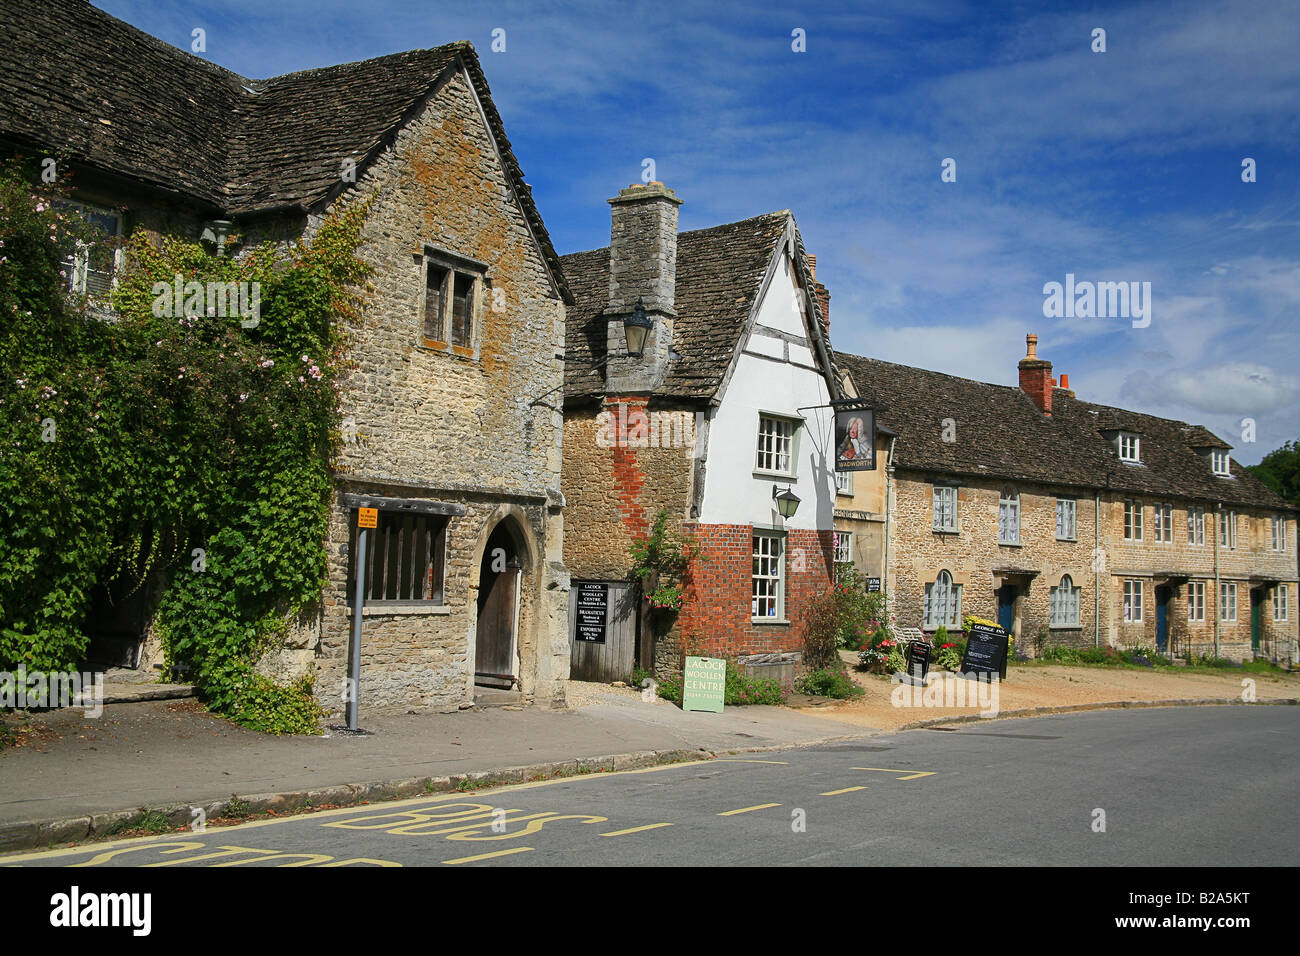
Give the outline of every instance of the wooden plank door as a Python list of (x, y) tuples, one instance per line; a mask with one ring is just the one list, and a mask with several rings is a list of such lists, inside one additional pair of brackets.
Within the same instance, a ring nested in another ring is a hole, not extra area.
[(521, 569), (517, 566), (507, 566), (504, 570), (493, 575), (479, 613), (476, 636), (475, 672), (477, 682), (508, 686), (516, 680), (515, 667), (515, 639)]

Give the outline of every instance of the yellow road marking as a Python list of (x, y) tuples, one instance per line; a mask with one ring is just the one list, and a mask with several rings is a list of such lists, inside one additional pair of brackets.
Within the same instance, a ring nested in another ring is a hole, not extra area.
[(781, 806), (781, 803), (767, 803), (764, 804), (718, 813), (717, 816), (727, 816), (736, 815), (759, 810), (764, 809)]
[(822, 793), (821, 796), (829, 796), (838, 795), (851, 792), (868, 789), (864, 786), (853, 786), (845, 788)]
[(443, 861), (444, 864), (451, 865), (474, 862), (504, 856), (525, 852), (529, 852), (534, 848), (528, 847), (515, 847), (507, 849), (481, 854), (473, 856)]
[(895, 778), (901, 781), (911, 780), (936, 774), (938, 772), (917, 772), (906, 770), (883, 768), (853, 767), (853, 770), (884, 772), (889, 773), (903, 774), (905, 775)]
[(603, 837), (612, 837), (632, 834), (656, 829), (671, 826), (672, 824), (667, 822), (641, 826), (599, 834)]
[[(353, 816), (373, 810), (378, 813), (387, 813), (409, 807), (427, 806), (454, 801), (464, 801), (468, 794), (461, 792), (449, 792), (444, 794), (420, 796), (398, 800), (315, 811), (297, 815), (257, 820), (229, 826), (213, 825), (206, 831), (180, 831), (162, 836), (129, 837), (31, 853), (0, 854), (0, 859), (7, 866), (22, 865), (19, 861), (57, 858), (105, 851), (116, 848), (157, 843), (173, 844), (177, 839), (210, 837), (214, 834), (224, 835), (238, 831), (278, 825), (322, 821), (348, 815)], [(567, 784), (578, 784), (617, 776), (646, 774), (700, 766), (718, 762), (714, 760), (698, 760), (617, 771), (575, 775), (519, 784), (509, 784), (477, 791), (474, 796), (490, 793), (511, 792)]]

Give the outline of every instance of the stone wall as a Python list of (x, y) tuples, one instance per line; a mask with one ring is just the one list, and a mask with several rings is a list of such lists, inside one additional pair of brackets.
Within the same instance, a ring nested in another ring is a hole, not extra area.
[[(444, 607), (367, 615), (364, 620), (361, 697), (363, 713), (397, 708), (452, 709), (472, 700), (478, 557), (496, 521), (512, 514), (526, 543), (518, 642), (521, 691), (529, 698), (561, 703), (568, 670), (567, 577), (561, 557), (562, 521), (558, 507), (563, 430), (559, 411), (531, 401), (557, 389), (562, 379), (563, 307), (500, 162), (467, 79), (458, 73), (431, 99), (425, 112), (404, 129), (343, 201), (376, 192), (377, 198), (363, 232), (360, 255), (374, 266), (373, 295), (360, 322), (347, 330), (352, 371), (342, 396), (345, 443), (338, 465), (340, 489), (400, 497), (428, 498), (464, 505), (468, 512), (449, 524)], [(427, 347), (422, 335), (425, 245), (488, 264), (477, 291), (472, 349)], [(330, 572), (317, 651), (318, 691), (325, 706), (339, 709), (350, 636), (345, 547), (355, 517), (336, 503), (330, 527)]]
[[(1215, 544), (1218, 532), (1212, 507), (1207, 509), (1204, 546), (1188, 544), (1187, 502), (1173, 501), (1173, 542), (1155, 541), (1154, 500), (1142, 500), (1144, 539), (1135, 543), (1124, 539), (1124, 494), (1102, 494), (1100, 527), (1095, 529), (1094, 498), (1087, 493), (1027, 484), (1012, 485), (1021, 495), (1021, 545), (998, 544), (998, 505), (1005, 482), (973, 479), (958, 490), (959, 532), (943, 533), (933, 531), (933, 475), (901, 472), (896, 483), (889, 574), (890, 606), (900, 626), (923, 626), (925, 585), (946, 569), (962, 587), (962, 613), (997, 619), (997, 588), (1008, 582), (1018, 586), (1013, 633), (1019, 649), (1033, 655), (1049, 644), (1092, 645), (1096, 641), (1120, 647), (1156, 646), (1156, 586), (1169, 586), (1168, 653), (1213, 653), (1219, 603), (1215, 580)], [(1219, 623), (1219, 654), (1240, 660), (1251, 656), (1250, 588), (1267, 578), (1293, 582), (1296, 576), (1295, 522), (1288, 518), (1287, 550), (1271, 552), (1270, 512), (1240, 508), (1236, 550), (1218, 551), (1219, 580), (1238, 583), (1238, 621)], [(1297, 636), (1297, 585), (1288, 588), (1288, 622), (1272, 622), (1272, 586), (1266, 589), (1261, 653), (1286, 657)], [(1080, 591), (1080, 624), (1063, 629), (1050, 625), (1050, 590), (1067, 573)], [(1076, 540), (1056, 540), (1057, 493), (1077, 500)], [(1143, 582), (1143, 621), (1128, 623), (1123, 620), (1123, 590), (1126, 579)], [(1205, 622), (1188, 621), (1186, 580), (1206, 583)], [(1098, 551), (1094, 569), (1094, 529)]]
[[(1091, 497), (1077, 497), (1076, 540), (1056, 540), (1056, 490), (1027, 484), (1014, 485), (1020, 496), (1021, 529), (1019, 546), (998, 543), (998, 510), (1004, 482), (974, 480), (958, 489), (958, 533), (933, 531), (933, 484), (929, 477), (905, 472), (897, 474), (890, 554), (890, 605), (899, 626), (923, 627), (925, 585), (934, 582), (943, 569), (962, 587), (962, 613), (993, 620), (998, 616), (996, 590), (1008, 581), (1019, 586), (1014, 633), (1019, 648), (1033, 654), (1044, 632), (1049, 643), (1090, 644), (1094, 641), (1093, 614), (1096, 581), (1092, 566), (1094, 525), (1094, 509)], [(1050, 591), (1067, 573), (1080, 591), (1080, 625), (1068, 628), (1050, 628)]]
[[(1271, 512), (1237, 507), (1236, 549), (1219, 546), (1219, 517), (1212, 506), (1206, 506), (1204, 545), (1188, 544), (1188, 502), (1172, 501), (1173, 542), (1155, 540), (1155, 507), (1163, 501), (1131, 496), (1142, 505), (1143, 540), (1130, 542), (1124, 538), (1125, 495), (1103, 502), (1108, 565), (1112, 577), (1110, 611), (1104, 632), (1114, 646), (1156, 646), (1156, 586), (1167, 585), (1172, 589), (1168, 615), (1170, 637), (1176, 654), (1214, 654), (1217, 622), (1219, 655), (1240, 660), (1252, 657), (1250, 597), (1251, 587), (1262, 587), (1266, 604), (1262, 617), (1261, 654), (1270, 655), (1294, 647), (1300, 625), (1295, 614), (1297, 585), (1288, 586), (1288, 622), (1273, 622), (1272, 587), (1263, 580), (1294, 581), (1296, 576), (1295, 521), (1288, 517), (1285, 551), (1271, 551)], [(1125, 580), (1143, 581), (1143, 621), (1124, 622), (1123, 593)], [(1220, 597), (1215, 578), (1216, 557), (1219, 582), (1237, 584), (1237, 620), (1219, 621)], [(1187, 583), (1181, 577), (1205, 584), (1205, 621), (1188, 620)], [(1172, 581), (1168, 576), (1170, 570), (1178, 573)], [(1232, 508), (1224, 508), (1224, 519)]]
[[(670, 403), (647, 404), (646, 398), (612, 396), (603, 402), (566, 410), (562, 486), (567, 501), (565, 555), (571, 574), (582, 579), (626, 580), (633, 562), (627, 550), (633, 541), (646, 535), (661, 508), (671, 514), (677, 529), (690, 506), (695, 459), (689, 453), (690, 449), (663, 440), (663, 432), (657, 432), (656, 447), (636, 433), (636, 416), (676, 416), (669, 421), (693, 420), (693, 409)], [(622, 421), (632, 426), (620, 431)]]

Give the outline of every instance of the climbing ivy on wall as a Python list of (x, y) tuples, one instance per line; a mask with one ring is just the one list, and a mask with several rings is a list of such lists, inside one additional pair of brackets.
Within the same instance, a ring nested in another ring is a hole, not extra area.
[[(88, 302), (67, 296), (67, 256), (78, 240), (91, 240), (76, 214), (60, 206), (61, 185), (40, 186), (18, 160), (0, 164), (0, 510), (0, 669), (64, 669), (76, 666), (86, 647), (85, 622), (96, 583), (112, 582), (138, 589), (157, 571), (165, 580), (156, 618), (170, 669), (188, 674), (209, 706), (248, 726), (276, 733), (313, 732), (320, 714), (307, 679), (285, 688), (254, 672), (253, 664), (295, 616), (319, 599), (326, 574), (325, 541), (338, 432), (341, 320), (357, 317), (367, 267), (355, 254), (369, 201), (357, 202), (325, 220), (310, 243), (262, 244), (237, 257), (173, 238), (154, 245), (140, 232), (126, 243), (126, 268), (111, 296), (113, 322), (98, 319)], [(183, 283), (246, 283), (242, 314), (219, 297), (173, 296), (178, 274)]]

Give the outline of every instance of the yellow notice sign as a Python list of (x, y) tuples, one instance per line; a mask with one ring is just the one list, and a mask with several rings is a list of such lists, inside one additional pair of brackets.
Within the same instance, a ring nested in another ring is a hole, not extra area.
[(358, 509), (358, 527), (369, 529), (377, 528), (377, 524), (378, 508), (365, 508), (363, 507)]

